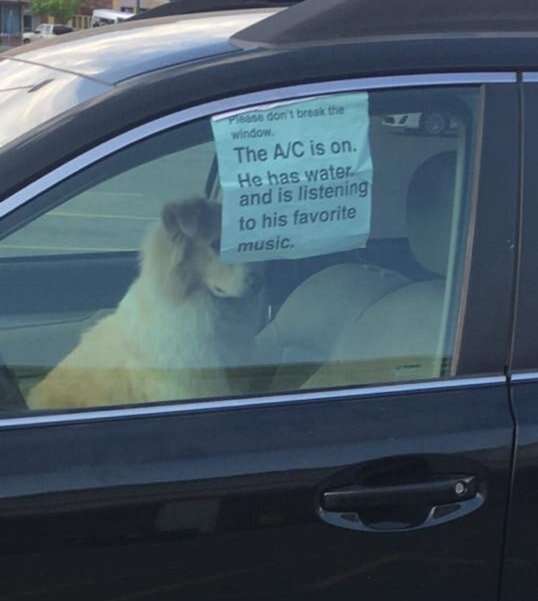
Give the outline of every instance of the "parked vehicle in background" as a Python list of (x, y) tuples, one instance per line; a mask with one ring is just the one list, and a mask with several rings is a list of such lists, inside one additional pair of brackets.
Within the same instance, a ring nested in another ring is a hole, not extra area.
[(91, 25), (92, 28), (107, 25), (111, 25), (116, 24), (129, 19), (133, 16), (133, 14), (124, 12), (105, 9), (97, 9), (92, 12)]
[(383, 125), (404, 132), (410, 132), (423, 133), (427, 135), (440, 135), (455, 131), (458, 126), (458, 119), (451, 114), (439, 111), (419, 113), (419, 112), (387, 115), (383, 120)]
[(23, 43), (26, 44), (37, 39), (46, 38), (51, 38), (60, 35), (73, 32), (73, 28), (69, 26), (61, 24), (56, 24), (42, 23), (32, 32), (23, 33)]

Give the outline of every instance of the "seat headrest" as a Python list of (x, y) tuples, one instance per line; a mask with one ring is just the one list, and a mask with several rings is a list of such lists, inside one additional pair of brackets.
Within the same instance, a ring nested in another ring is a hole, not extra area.
[(407, 201), (407, 219), (408, 237), (411, 249), (419, 263), (428, 270), (443, 276), (446, 275), (450, 242), (456, 173), (457, 152), (450, 151), (440, 153), (430, 158), (420, 165), (413, 176), (409, 187)]

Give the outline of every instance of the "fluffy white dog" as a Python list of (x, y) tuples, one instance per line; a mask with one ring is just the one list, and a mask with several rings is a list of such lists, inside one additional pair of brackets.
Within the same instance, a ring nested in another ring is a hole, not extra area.
[(112, 314), (104, 318), (83, 335), (76, 348), (38, 384), (28, 394), (27, 405), (33, 409), (88, 407), (223, 396), (231, 391), (223, 359), (223, 353), (233, 353), (235, 341), (229, 340), (230, 328), (222, 309), (227, 301), (217, 299), (235, 298), (250, 295), (261, 287), (262, 279), (260, 266), (249, 264), (225, 264), (219, 260), (218, 249), (221, 207), (201, 200), (171, 204), (164, 207), (159, 224), (149, 232), (142, 249), (140, 274)]

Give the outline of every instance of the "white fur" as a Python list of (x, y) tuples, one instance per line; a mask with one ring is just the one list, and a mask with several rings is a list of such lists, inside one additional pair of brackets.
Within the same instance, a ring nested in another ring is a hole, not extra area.
[[(247, 279), (253, 268), (246, 266), (232, 266), (221, 264), (214, 252), (210, 252), (208, 240), (192, 239), (178, 231), (171, 236), (162, 223), (148, 235), (143, 247), (141, 273), (131, 286), (113, 314), (104, 318), (82, 336), (79, 345), (30, 392), (26, 403), (33, 409), (68, 407), (84, 407), (177, 400), (228, 395), (231, 391), (224, 365), (234, 363), (233, 356), (245, 351), (245, 327), (236, 340), (230, 339), (230, 328), (224, 322), (219, 302), (211, 292), (215, 284), (224, 295), (237, 298), (248, 291)], [(188, 284), (191, 278), (195, 283), (190, 290)], [(187, 243), (191, 245), (189, 254), (185, 251)]]

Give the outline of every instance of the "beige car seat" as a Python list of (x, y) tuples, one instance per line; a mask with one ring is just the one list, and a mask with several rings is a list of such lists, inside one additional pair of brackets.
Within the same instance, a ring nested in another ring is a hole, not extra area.
[(279, 365), (272, 379), (271, 390), (288, 390), (299, 388), (322, 388), (427, 378), (439, 375), (442, 361), (441, 353), (444, 318), (445, 277), (448, 263), (453, 207), (456, 152), (444, 152), (427, 160), (416, 170), (408, 190), (407, 213), (409, 243), (416, 260), (432, 275), (430, 280), (412, 281), (400, 274), (369, 265), (341, 264), (327, 268), (310, 277), (291, 294), (274, 319), (257, 337), (258, 357), (262, 363)]

